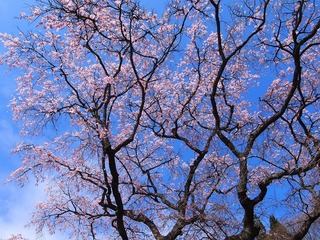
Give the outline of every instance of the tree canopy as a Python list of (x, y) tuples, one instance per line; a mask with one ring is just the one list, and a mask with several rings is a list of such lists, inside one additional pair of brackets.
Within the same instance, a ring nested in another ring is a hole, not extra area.
[[(7, 51), (1, 55), (0, 62), (10, 69), (19, 69), (21, 74), (17, 81), (17, 93), (11, 103), (15, 119), (20, 125), (26, 140), (14, 149), (23, 159), (22, 165), (11, 177), (23, 185), (31, 175), (48, 185), (48, 199), (38, 205), (32, 222), (39, 231), (47, 227), (50, 232), (67, 231), (72, 239), (254, 239), (267, 231), (277, 240), (275, 228), (290, 229), (290, 239), (302, 239), (320, 216), (320, 179), (319, 175), (320, 155), (319, 141), (320, 117), (320, 74), (319, 49), (320, 7), (316, 0), (249, 0), (232, 1), (210, 0), (171, 0), (163, 10), (149, 8), (145, 1), (121, 0), (39, 0), (29, 13), (22, 13), (20, 18), (35, 25), (34, 30), (27, 32), (22, 30), (19, 36), (0, 34)], [(276, 218), (272, 221), (273, 214), (282, 219), (281, 224)]]

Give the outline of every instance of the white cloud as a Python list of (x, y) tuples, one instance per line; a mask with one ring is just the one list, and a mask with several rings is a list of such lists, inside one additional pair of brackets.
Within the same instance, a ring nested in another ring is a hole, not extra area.
[(31, 184), (31, 183), (22, 188), (13, 183), (9, 183), (0, 187), (0, 240), (5, 239), (9, 239), (13, 235), (21, 234), (24, 237), (31, 240), (54, 240), (67, 239), (59, 234), (53, 236), (46, 233), (37, 234), (33, 226), (26, 227), (26, 225), (30, 223), (32, 213), (35, 207), (36, 203), (44, 199), (45, 198), (44, 191), (44, 186), (35, 186)]
[(0, 226), (1, 238), (5, 239), (10, 237), (12, 234), (16, 234), (21, 233), (25, 237), (32, 239), (35, 235), (34, 229), (24, 227), (30, 221), (32, 212), (35, 202), (39, 200), (39, 192), (31, 187), (20, 188), (13, 183), (1, 187), (0, 191), (1, 195), (1, 202), (2, 202), (0, 210)]

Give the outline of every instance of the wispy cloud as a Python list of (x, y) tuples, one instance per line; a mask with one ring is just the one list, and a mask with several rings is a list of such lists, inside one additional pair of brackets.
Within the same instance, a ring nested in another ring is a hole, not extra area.
[(50, 236), (45, 232), (38, 234), (33, 226), (25, 226), (31, 222), (32, 213), (35, 207), (36, 203), (44, 199), (45, 198), (44, 191), (44, 185), (37, 186), (29, 184), (22, 188), (13, 183), (10, 183), (0, 187), (0, 240), (4, 240), (8, 239), (13, 235), (21, 234), (25, 238), (32, 240), (56, 240), (67, 239), (59, 235)]
[(1, 150), (5, 150), (6, 152), (10, 152), (10, 149), (20, 140), (19, 135), (17, 132), (19, 130), (15, 129), (14, 124), (6, 119), (0, 119), (0, 132), (1, 130), (0, 139), (0, 148)]

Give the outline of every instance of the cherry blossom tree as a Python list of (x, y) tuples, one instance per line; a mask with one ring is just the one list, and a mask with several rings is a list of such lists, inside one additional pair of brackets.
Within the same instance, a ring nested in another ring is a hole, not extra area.
[(40, 232), (45, 227), (52, 233), (59, 231), (69, 232), (72, 239), (255, 239), (262, 231), (263, 222), (267, 230), (270, 216), (276, 215), (284, 227), (297, 226), (291, 234), (292, 239), (302, 239), (320, 215), (320, 150), (319, 146), (320, 102), (319, 82), (320, 8), (316, 0), (245, 0), (237, 1), (205, 0), (172, 0), (163, 11), (148, 9), (144, 1), (122, 0), (38, 0), (30, 14), (22, 13), (21, 18), (35, 25), (34, 30), (15, 36), (0, 34), (7, 51), (1, 57), (1, 63), (7, 65), (9, 69), (19, 69), (21, 75), (17, 80), (17, 93), (11, 103), (15, 120), (21, 124), (21, 134), (27, 139), (14, 149), (23, 158), (22, 166), (11, 175), (23, 186), (31, 175), (47, 184), (47, 201), (38, 204), (32, 222)]
[(11, 235), (11, 236), (9, 240), (29, 240), (25, 238), (20, 234), (16, 235)]

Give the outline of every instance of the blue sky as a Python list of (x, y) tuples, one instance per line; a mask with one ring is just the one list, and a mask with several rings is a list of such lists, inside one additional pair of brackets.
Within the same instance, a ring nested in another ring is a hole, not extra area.
[[(15, 73), (6, 74), (4, 67), (0, 67), (1, 74), (0, 75), (0, 154), (0, 240), (6, 240), (12, 235), (21, 234), (26, 238), (33, 240), (41, 239), (42, 240), (60, 240), (62, 236), (49, 236), (45, 233), (41, 236), (36, 234), (35, 229), (31, 227), (26, 228), (25, 225), (29, 223), (33, 209), (36, 203), (44, 198), (44, 186), (40, 186), (36, 187), (32, 181), (27, 185), (21, 189), (15, 182), (11, 183), (3, 184), (11, 173), (18, 167), (20, 162), (17, 156), (10, 154), (12, 148), (19, 140), (19, 129), (13, 121), (11, 112), (8, 106), (10, 99), (14, 93), (15, 85)], [(24, 30), (27, 26), (23, 24), (16, 18), (21, 11), (28, 11), (31, 0), (0, 0), (0, 32), (5, 32), (15, 34), (18, 32), (18, 27)], [(0, 51), (3, 52), (3, 47), (0, 45)]]

